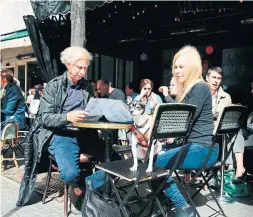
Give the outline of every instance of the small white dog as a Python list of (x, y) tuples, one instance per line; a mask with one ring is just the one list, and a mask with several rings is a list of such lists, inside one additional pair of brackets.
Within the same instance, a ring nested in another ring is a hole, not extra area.
[[(153, 120), (152, 116), (147, 114), (145, 111), (145, 108), (147, 103), (147, 99), (148, 98), (144, 97), (140, 100), (136, 101), (132, 101), (130, 105), (129, 104), (130, 110), (130, 112), (133, 117), (134, 122), (134, 126), (132, 130), (132, 152), (134, 161), (134, 165), (129, 169), (132, 171), (136, 171), (138, 167), (138, 159), (143, 160), (146, 156), (150, 137), (151, 131), (151, 127)], [(154, 140), (152, 144), (150, 153), (149, 158), (149, 163), (146, 172), (152, 172), (153, 170), (153, 156), (159, 152), (161, 151), (162, 147), (161, 143), (157, 140)]]

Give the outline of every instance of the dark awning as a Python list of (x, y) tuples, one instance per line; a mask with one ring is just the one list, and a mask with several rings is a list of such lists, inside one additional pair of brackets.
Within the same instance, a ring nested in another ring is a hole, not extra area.
[[(40, 20), (43, 20), (50, 16), (54, 15), (65, 14), (70, 13), (71, 7), (71, 3), (70, 1), (66, 1), (58, 0), (60, 1), (50, 0), (30, 0), (31, 2), (32, 7), (34, 11), (35, 17)], [(86, 10), (92, 10), (96, 8), (96, 7), (100, 7), (104, 5), (105, 3), (109, 3), (113, 1), (87, 1), (85, 2), (86, 6)]]

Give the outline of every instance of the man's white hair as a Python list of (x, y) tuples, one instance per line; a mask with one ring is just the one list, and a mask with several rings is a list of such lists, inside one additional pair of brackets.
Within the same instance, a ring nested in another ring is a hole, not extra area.
[(92, 56), (85, 48), (76, 46), (72, 46), (67, 48), (61, 52), (61, 58), (60, 56), (61, 61), (63, 64), (70, 63), (74, 64), (75, 63), (80, 59), (88, 59), (90, 61), (92, 60)]

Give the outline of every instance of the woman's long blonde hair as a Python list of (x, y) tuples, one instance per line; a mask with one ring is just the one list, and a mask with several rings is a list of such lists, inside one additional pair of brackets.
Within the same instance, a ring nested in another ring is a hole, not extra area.
[[(173, 68), (172, 71), (173, 75), (177, 81), (177, 82), (179, 86), (179, 93), (177, 97), (178, 102), (182, 102), (185, 96), (196, 83), (199, 82), (204, 81), (202, 77), (202, 67), (200, 54), (194, 46), (187, 45), (187, 46), (182, 47), (175, 55), (173, 59), (173, 65), (172, 63)], [(179, 83), (176, 76), (175, 75), (175, 63), (178, 58), (183, 55), (186, 56), (187, 60), (186, 76), (186, 80), (183, 84), (179, 84)]]

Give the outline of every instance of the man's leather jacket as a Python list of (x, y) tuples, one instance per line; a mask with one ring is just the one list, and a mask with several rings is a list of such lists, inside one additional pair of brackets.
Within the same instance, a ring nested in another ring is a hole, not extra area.
[[(54, 130), (63, 128), (67, 123), (67, 115), (62, 113), (64, 103), (67, 97), (67, 73), (65, 72), (64, 74), (58, 77), (51, 80), (46, 86), (45, 91), (41, 99), (40, 106), (40, 110), (38, 116), (34, 122), (27, 136), (24, 141), (25, 149), (25, 168), (24, 175), (23, 179), (21, 183), (18, 201), (16, 206), (22, 206), (28, 203), (35, 186), (36, 176), (37, 172), (43, 172), (45, 165), (44, 161), (42, 164), (43, 159), (48, 160), (47, 149), (48, 145), (51, 138), (53, 134)], [(93, 93), (92, 87), (87, 81), (83, 79), (81, 83), (82, 87), (83, 87), (85, 104), (89, 101), (90, 98), (94, 96)]]

